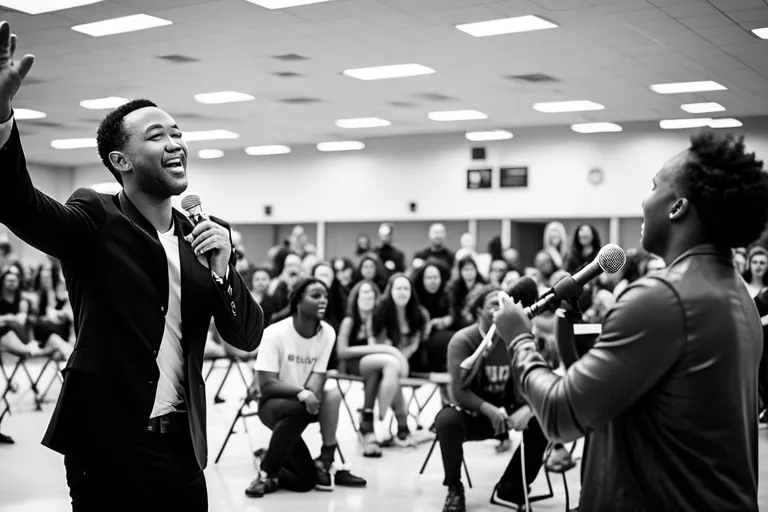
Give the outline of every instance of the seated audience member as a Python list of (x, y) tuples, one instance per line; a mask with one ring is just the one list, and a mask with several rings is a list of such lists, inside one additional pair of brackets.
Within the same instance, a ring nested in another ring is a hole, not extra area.
[(374, 404), (379, 396), (379, 406), (384, 412), (388, 409), (399, 389), (399, 379), (408, 376), (409, 366), (407, 360), (399, 350), (390, 345), (378, 343), (373, 330), (373, 312), (380, 294), (378, 287), (371, 280), (362, 280), (354, 286), (348, 298), (347, 314), (341, 324), (336, 346), (336, 350), (339, 361), (339, 371), (346, 374), (363, 376), (364, 380), (364, 401), (360, 424), (360, 432), (362, 436), (363, 452), (364, 457), (380, 457), (382, 452), (374, 431)]
[(768, 250), (761, 246), (753, 246), (748, 253), (746, 268), (743, 277), (747, 284), (747, 287), (752, 298), (756, 296), (764, 289), (768, 286)]
[(349, 258), (335, 258), (332, 263), (337, 281), (346, 295), (348, 295), (353, 285), (354, 271), (354, 266)]
[(387, 274), (380, 260), (376, 254), (372, 252), (370, 252), (363, 255), (360, 259), (355, 273), (354, 282), (356, 283), (362, 280), (367, 279), (372, 281), (381, 289), (385, 289), (387, 282)]
[[(338, 331), (340, 325), (345, 315), (346, 303), (346, 296), (341, 286), (336, 279), (334, 270), (330, 263), (322, 261), (316, 264), (311, 270), (311, 276), (320, 280), (326, 285), (329, 290), (329, 301), (324, 321), (330, 324), (334, 331)], [(335, 367), (336, 363), (330, 366)]]
[(565, 228), (561, 222), (550, 222), (545, 227), (543, 235), (543, 240), (542, 251), (547, 253), (550, 257), (556, 269), (562, 268), (568, 255), (567, 246), (567, 236)]
[(432, 260), (427, 262), (411, 276), (412, 289), (418, 299), (420, 304), (427, 312), (430, 318), (425, 333), (424, 350), (426, 351), (428, 368), (429, 372), (446, 372), (446, 352), (449, 341), (454, 332), (450, 327), (453, 321), (447, 290), (449, 279), (449, 270), (442, 265), (438, 260)]
[(505, 276), (509, 270), (508, 264), (502, 259), (500, 260), (493, 260), (490, 264), (488, 275), (488, 283), (497, 286), (501, 286), (503, 280)]
[(442, 512), (466, 512), (464, 489), (461, 480), (461, 470), (464, 442), (490, 439), (507, 433), (509, 429), (522, 430), (525, 447), (525, 471), (528, 487), (522, 485), (521, 452), (516, 450), (494, 490), (494, 501), (519, 510), (541, 466), (543, 456), (548, 442), (532, 412), (515, 388), (510, 369), (511, 361), (503, 342), (496, 336), (488, 354), (469, 372), (463, 372), (460, 365), (476, 351), (493, 323), (493, 314), (499, 309), (498, 287), (485, 285), (473, 294), (471, 309), (477, 321), (456, 333), (450, 343), (448, 350), (448, 369), (451, 376), (452, 395), (456, 403), (441, 410), (435, 421), (445, 472), (444, 484), (449, 488)]
[(373, 248), (370, 239), (367, 235), (359, 235), (356, 242), (355, 252), (354, 254), (355, 260), (358, 264), (361, 258), (365, 255), (373, 250)]
[[(344, 468), (331, 474), (336, 448), (336, 432), (342, 395), (334, 388), (325, 391), (327, 365), (333, 350), (336, 335), (330, 325), (323, 321), (328, 304), (328, 290), (323, 282), (315, 278), (301, 280), (292, 290), (289, 302), (291, 317), (265, 328), (256, 363), (261, 392), (258, 414), (260, 419), (273, 433), (262, 461), (259, 475), (244, 492), (251, 497), (261, 497), (281, 488), (297, 492), (306, 492), (314, 488), (330, 492), (335, 485), (361, 487), (367, 483)], [(301, 436), (308, 425), (319, 421), (323, 444), (319, 458), (313, 460)]]
[(274, 323), (290, 316), (288, 304), (289, 302), (288, 298), (295, 284), (304, 277), (301, 258), (295, 254), (291, 253), (285, 256), (283, 264), (283, 271), (277, 278), (272, 280), (267, 292), (272, 298), (275, 309), (275, 312), (270, 319), (270, 323)]
[(467, 302), (467, 298), (474, 289), (480, 287), (485, 284), (485, 279), (479, 274), (477, 266), (474, 260), (470, 257), (465, 257), (457, 262), (458, 275), (448, 284), (449, 297), (451, 304), (453, 321), (452, 326), (454, 330), (458, 330), (473, 323), (473, 315)]
[[(424, 337), (429, 319), (428, 314), (420, 305), (417, 297), (413, 294), (410, 281), (401, 272), (392, 275), (386, 288), (374, 311), (373, 322), (373, 330), (378, 342), (399, 349), (408, 362), (411, 372), (425, 371), (426, 365), (425, 353), (419, 349)], [(413, 442), (407, 422), (407, 411), (401, 388), (398, 387), (394, 397), (384, 396), (380, 391), (379, 411), (381, 420), (386, 415), (389, 405), (385, 399), (391, 399), (398, 426), (396, 444), (400, 446), (413, 446)]]
[(259, 304), (263, 311), (264, 327), (269, 325), (272, 317), (276, 311), (276, 304), (274, 299), (268, 294), (268, 290), (271, 279), (270, 271), (264, 267), (253, 267), (251, 271), (250, 291), (255, 301)]
[(390, 223), (385, 222), (380, 225), (378, 233), (381, 245), (373, 250), (377, 255), (382, 263), (386, 278), (388, 278), (392, 273), (405, 271), (405, 258), (403, 252), (395, 247), (393, 244), (394, 230), (394, 226)]
[(445, 247), (446, 232), (445, 225), (438, 223), (430, 225), (428, 236), (431, 244), (424, 249), (415, 253), (414, 259), (420, 259), (424, 261), (431, 259), (438, 259), (447, 268), (452, 269), (455, 261), (453, 253)]
[(27, 319), (29, 312), (29, 302), (22, 297), (20, 272), (13, 266), (0, 275), (0, 349), (20, 357), (26, 357), (38, 354), (40, 350), (37, 344), (28, 344)]
[(34, 285), (37, 297), (33, 317), (29, 319), (33, 326), (34, 338), (39, 343), (41, 348), (51, 350), (62, 360), (68, 360), (74, 349), (73, 344), (69, 342), (72, 336), (73, 312), (69, 302), (69, 298), (63, 280), (59, 281), (60, 276), (54, 273), (50, 267), (40, 267)]
[(520, 279), (521, 276), (518, 270), (510, 270), (505, 273), (501, 282), (501, 288), (505, 290), (512, 286), (516, 281)]

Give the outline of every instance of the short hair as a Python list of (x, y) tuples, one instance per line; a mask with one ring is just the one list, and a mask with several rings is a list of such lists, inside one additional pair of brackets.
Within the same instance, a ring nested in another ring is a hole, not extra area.
[(768, 175), (763, 168), (763, 162), (756, 159), (755, 154), (746, 152), (742, 136), (738, 138), (732, 134), (719, 135), (709, 131), (692, 136), (687, 160), (674, 179), (680, 194), (691, 202), (697, 211), (706, 237), (720, 249), (746, 246), (758, 238), (768, 222)]
[(116, 108), (106, 115), (99, 125), (97, 132), (97, 147), (98, 153), (103, 163), (113, 175), (120, 185), (123, 185), (121, 174), (113, 166), (109, 158), (109, 154), (114, 151), (122, 151), (129, 140), (129, 133), (125, 130), (124, 120), (125, 116), (139, 109), (149, 107), (157, 107), (157, 105), (151, 101), (146, 99), (134, 99)]
[(476, 288), (468, 294), (467, 303), (470, 304), (470, 311), (472, 316), (475, 321), (478, 319), (478, 309), (482, 309), (484, 306), (486, 298), (490, 293), (501, 291), (502, 287), (494, 285), (488, 284)]
[(311, 285), (315, 283), (321, 284), (326, 290), (328, 292), (328, 288), (325, 283), (319, 279), (312, 277), (311, 277), (300, 280), (294, 287), (289, 296), (289, 304), (291, 315), (295, 315), (297, 311), (299, 302), (301, 301), (304, 291)]

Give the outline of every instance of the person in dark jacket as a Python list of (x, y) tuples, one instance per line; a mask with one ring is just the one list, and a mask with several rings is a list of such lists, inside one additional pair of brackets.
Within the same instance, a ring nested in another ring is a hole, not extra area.
[(746, 246), (758, 238), (768, 219), (768, 175), (753, 153), (746, 153), (742, 138), (708, 132), (692, 136), (690, 147), (667, 162), (653, 179), (653, 189), (643, 203), (642, 247), (669, 262), (668, 267), (629, 284), (604, 320), (602, 331), (594, 346), (561, 377), (553, 373), (536, 349), (527, 315), (506, 296), (495, 320), (498, 334), (508, 343), (513, 374), (548, 437), (554, 441), (570, 442), (589, 433), (579, 510), (594, 512), (758, 512), (758, 367), (763, 349), (763, 334), (758, 309), (732, 263), (731, 248)]

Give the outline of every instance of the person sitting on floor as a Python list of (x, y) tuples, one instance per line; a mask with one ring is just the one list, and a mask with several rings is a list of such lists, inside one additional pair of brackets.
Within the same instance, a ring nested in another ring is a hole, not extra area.
[[(289, 298), (290, 317), (271, 325), (265, 329), (256, 360), (256, 366), (261, 392), (258, 414), (260, 419), (273, 433), (262, 462), (258, 477), (249, 485), (245, 492), (248, 497), (261, 497), (280, 488), (298, 492), (306, 492), (312, 489), (331, 491), (334, 485), (360, 487), (367, 485), (365, 480), (351, 474), (348, 469), (336, 469), (335, 476), (331, 474), (336, 448), (336, 433), (341, 402), (340, 392), (333, 387), (324, 393), (327, 368), (336, 337), (333, 329), (323, 320), (328, 304), (328, 288), (317, 278), (308, 278), (296, 284)], [(313, 422), (319, 422), (323, 444), (319, 458), (313, 461), (301, 434)]]

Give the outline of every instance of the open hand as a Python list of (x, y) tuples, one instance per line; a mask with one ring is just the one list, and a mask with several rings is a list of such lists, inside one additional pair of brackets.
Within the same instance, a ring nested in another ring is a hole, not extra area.
[(22, 57), (19, 62), (14, 62), (13, 57), (16, 49), (17, 41), (16, 35), (11, 33), (10, 26), (6, 21), (0, 22), (0, 122), (5, 122), (11, 117), (11, 101), (20, 88), (23, 81), (33, 64), (34, 60), (34, 56), (28, 54)]

